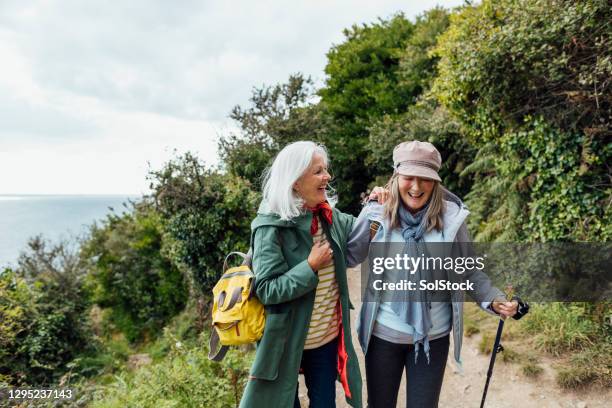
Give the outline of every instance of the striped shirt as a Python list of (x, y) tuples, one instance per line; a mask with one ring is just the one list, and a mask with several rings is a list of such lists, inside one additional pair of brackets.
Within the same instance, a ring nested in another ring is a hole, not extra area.
[[(304, 349), (312, 349), (320, 347), (326, 344), (335, 338), (339, 332), (339, 319), (338, 315), (339, 291), (335, 275), (335, 271), (333, 258), (331, 263), (319, 269), (318, 273), (319, 281), (316, 290), (314, 305)], [(318, 219), (318, 228), (317, 232), (313, 237), (314, 244), (326, 239), (320, 220)]]

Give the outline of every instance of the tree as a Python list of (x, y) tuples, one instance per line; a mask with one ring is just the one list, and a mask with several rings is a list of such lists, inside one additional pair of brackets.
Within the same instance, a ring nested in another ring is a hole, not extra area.
[(354, 212), (358, 211), (359, 195), (367, 190), (367, 186), (375, 173), (364, 164), (367, 157), (368, 127), (385, 115), (396, 115), (405, 111), (418, 95), (412, 87), (401, 85), (398, 75), (401, 56), (413, 31), (413, 24), (402, 15), (398, 14), (392, 18), (368, 25), (354, 26), (344, 31), (345, 41), (333, 47), (327, 54), (328, 61), (325, 70), (327, 76), (325, 86), (319, 90), (323, 112), (330, 118), (331, 123), (324, 135), (322, 140), (329, 150), (339, 198), (339, 208)]
[(439, 60), (439, 56), (434, 52), (439, 36), (446, 31), (450, 23), (450, 13), (446, 10), (440, 7), (436, 7), (416, 17), (413, 33), (408, 40), (406, 47), (401, 56), (399, 63), (398, 75), (403, 86), (411, 90), (411, 94), (420, 95), (429, 89), (433, 80), (437, 75), (437, 64)]
[(67, 370), (68, 364), (79, 355), (92, 349), (95, 343), (88, 323), (89, 297), (84, 284), (84, 280), (87, 270), (77, 248), (66, 241), (53, 244), (38, 236), (28, 240), (27, 249), (20, 254), (17, 267), (13, 270), (5, 270), (0, 276), (0, 379), (14, 385), (48, 385), (59, 379)]
[(255, 215), (260, 196), (257, 192), (253, 191), (249, 182), (232, 174), (223, 174), (207, 167), (196, 157), (188, 153), (170, 161), (160, 170), (150, 172), (151, 187), (156, 207), (162, 217), (169, 240), (169, 255), (175, 264), (183, 265), (187, 268), (195, 295), (208, 294), (221, 275), (222, 266), (225, 255), (232, 251), (247, 251), (250, 243), (250, 224)]
[(474, 156), (474, 151), (462, 132), (461, 124), (449, 114), (447, 110), (439, 104), (429, 91), (431, 84), (437, 73), (437, 65), (439, 58), (434, 52), (438, 37), (449, 27), (449, 12), (441, 8), (434, 8), (416, 17), (414, 29), (400, 58), (398, 72), (398, 77), (402, 86), (411, 90), (412, 95), (420, 95), (414, 104), (409, 105), (406, 111), (396, 115), (387, 114), (368, 127), (369, 136), (367, 166), (378, 175), (377, 184), (384, 183), (391, 173), (392, 155), (393, 148), (401, 142), (409, 140), (429, 141), (437, 147), (441, 154), (443, 162), (440, 172), (444, 185), (460, 196), (469, 192), (471, 185), (471, 177), (460, 177), (461, 172)]
[(471, 177), (461, 175), (466, 166), (472, 162), (475, 153), (473, 148), (467, 141), (462, 131), (461, 124), (449, 114), (447, 110), (431, 97), (426, 97), (408, 109), (406, 113), (397, 117), (385, 116), (369, 128), (370, 135), (368, 147), (369, 151), (368, 166), (378, 169), (378, 178), (375, 182), (380, 185), (385, 183), (393, 172), (392, 165), (392, 153), (395, 146), (400, 143), (407, 140), (417, 140), (431, 142), (440, 151), (442, 158), (442, 166), (439, 172), (442, 179), (443, 185), (459, 196), (462, 197), (469, 192), (472, 185)]
[(221, 136), (218, 147), (220, 156), (226, 169), (232, 174), (249, 181), (254, 188), (259, 189), (262, 174), (276, 153), (287, 144), (299, 140), (319, 140), (323, 122), (318, 107), (314, 102), (315, 95), (313, 81), (299, 73), (290, 76), (287, 83), (253, 89), (249, 107), (234, 106), (229, 118), (237, 122), (241, 132)]
[(162, 220), (159, 214), (144, 201), (135, 205), (132, 211), (121, 215), (109, 214), (102, 224), (92, 226), (90, 239), (83, 245), (84, 254), (92, 265), (88, 279), (94, 301), (102, 307), (110, 309), (110, 321), (133, 342), (154, 334), (174, 316), (184, 308), (188, 297), (188, 288), (181, 272), (167, 253)]

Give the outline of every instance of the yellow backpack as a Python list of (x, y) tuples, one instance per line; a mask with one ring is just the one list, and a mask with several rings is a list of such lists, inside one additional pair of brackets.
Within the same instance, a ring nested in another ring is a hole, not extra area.
[[(224, 358), (229, 346), (233, 346), (251, 343), (260, 339), (264, 333), (265, 317), (264, 307), (254, 294), (255, 276), (251, 269), (251, 260), (250, 255), (239, 252), (231, 252), (226, 256), (223, 266), (223, 274), (213, 289), (212, 331), (209, 346), (209, 359), (219, 361)], [(228, 269), (227, 261), (231, 255), (240, 255), (243, 259), (242, 265)]]

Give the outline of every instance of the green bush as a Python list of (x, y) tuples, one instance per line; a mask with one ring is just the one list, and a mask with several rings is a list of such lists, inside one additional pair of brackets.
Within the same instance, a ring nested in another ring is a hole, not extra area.
[(468, 123), (472, 123), (479, 137), (495, 137), (500, 126), (520, 124), (525, 116), (543, 116), (546, 122), (560, 128), (569, 130), (590, 128), (592, 132), (601, 134), (606, 131), (612, 95), (609, 91), (612, 68), (610, 32), (606, 24), (612, 17), (612, 10), (606, 0), (569, 1), (559, 0), (515, 0), (502, 2), (486, 0), (479, 5), (465, 7), (462, 12), (452, 16), (450, 29), (442, 36), (437, 52), (441, 58), (435, 86), (444, 104)]
[(208, 294), (220, 276), (224, 258), (227, 253), (237, 250), (247, 252), (250, 241), (250, 224), (255, 215), (260, 199), (260, 194), (252, 190), (249, 182), (231, 174), (223, 174), (207, 168), (193, 155), (187, 154), (168, 163), (162, 170), (151, 173), (152, 185), (157, 207), (164, 219), (168, 235), (172, 238), (171, 255), (176, 263), (184, 265), (189, 269), (192, 282), (197, 292)]
[(68, 370), (70, 362), (79, 355), (90, 351), (95, 344), (88, 322), (87, 313), (89, 305), (88, 296), (84, 289), (83, 279), (85, 270), (77, 252), (68, 243), (50, 244), (40, 237), (35, 237), (29, 241), (27, 250), (20, 255), (17, 268), (13, 270), (7, 269), (0, 276), (0, 380), (13, 385), (47, 385), (57, 380)]
[(91, 230), (91, 236), (83, 247), (84, 255), (90, 260), (91, 270), (88, 279), (94, 301), (104, 308), (111, 308), (110, 321), (132, 341), (136, 341), (148, 335), (153, 335), (172, 317), (182, 310), (188, 298), (188, 288), (183, 275), (166, 254), (161, 216), (144, 203), (135, 206), (132, 212), (119, 215), (109, 214), (102, 225), (94, 225)]
[(97, 389), (91, 408), (118, 408), (139, 406), (143, 408), (180, 407), (217, 407), (222, 408), (237, 406), (248, 377), (248, 370), (253, 357), (236, 350), (231, 350), (221, 364), (208, 360), (206, 343), (209, 332), (203, 332), (200, 343), (193, 347), (187, 347), (179, 342), (174, 342), (168, 355), (161, 361), (141, 368), (134, 373), (124, 372), (117, 374), (115, 382)]
[(467, 200), (472, 211), (471, 228), (477, 232), (476, 239), (506, 241), (609, 240), (612, 235), (609, 200), (612, 192), (608, 166), (612, 158), (612, 148), (606, 136), (610, 126), (610, 79), (612, 72), (611, 41), (602, 21), (610, 21), (612, 11), (606, 1), (569, 2), (553, 0), (518, 0), (504, 2), (484, 1), (476, 6), (468, 6), (451, 17), (450, 29), (441, 36), (435, 53), (439, 56), (438, 75), (434, 82), (433, 91), (439, 101), (462, 123), (465, 133), (477, 151), (474, 161), (462, 174), (474, 176), (474, 186)]
[(19, 342), (26, 334), (30, 319), (34, 312), (34, 304), (33, 291), (27, 284), (25, 280), (9, 269), (5, 269), (0, 276), (0, 383), (17, 384), (24, 380), (28, 364), (27, 355), (19, 355)]

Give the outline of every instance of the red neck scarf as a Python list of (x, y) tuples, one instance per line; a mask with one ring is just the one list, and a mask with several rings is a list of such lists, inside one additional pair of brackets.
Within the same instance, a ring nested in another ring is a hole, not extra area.
[(319, 204), (315, 208), (305, 207), (313, 213), (313, 216), (310, 231), (311, 235), (315, 235), (318, 230), (318, 225), (317, 216), (319, 215), (323, 217), (330, 226), (332, 223), (332, 208), (328, 202), (324, 202)]

